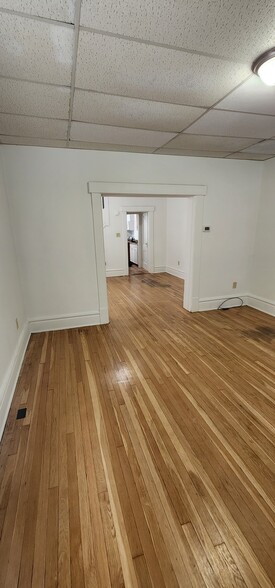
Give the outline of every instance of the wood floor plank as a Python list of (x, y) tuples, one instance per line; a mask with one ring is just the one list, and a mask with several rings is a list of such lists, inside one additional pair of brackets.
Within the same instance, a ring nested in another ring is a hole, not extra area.
[[(220, 568), (217, 561), (213, 562), (213, 556), (209, 560), (205, 551), (201, 543), (191, 522), (182, 525), (183, 531), (193, 552), (206, 585), (211, 584), (209, 585), (217, 587), (222, 586), (227, 586), (223, 581)], [(210, 561), (212, 560), (212, 566)]]
[(107, 558), (109, 571), (110, 581), (111, 587), (115, 586), (118, 588), (124, 588), (125, 585), (117, 541), (116, 532), (112, 514), (112, 511), (108, 491), (99, 493), (99, 497), (103, 529), (105, 541)]
[(143, 554), (134, 558), (134, 564), (138, 580), (138, 584), (139, 588), (152, 588), (152, 585), (148, 569), (144, 555)]
[(48, 490), (49, 486), (50, 466), (50, 452), (51, 434), (53, 394), (53, 390), (47, 390), (46, 421), (46, 430), (44, 448), (42, 460), (42, 468), (39, 493), (38, 510), (37, 515), (35, 535), (35, 542), (32, 581), (32, 587), (40, 586), (43, 588), (45, 580), (46, 552), (47, 538), (48, 499), (49, 495)]
[[(104, 531), (102, 522), (100, 502), (96, 480), (96, 470), (95, 470), (87, 420), (87, 414), (85, 410), (80, 410), (80, 403), (85, 409), (85, 404), (82, 387), (79, 383), (72, 398), (73, 402), (73, 406), (76, 452), (78, 485), (80, 509), (80, 517), (85, 585), (88, 586), (92, 583), (101, 587), (106, 586), (106, 588), (110, 587), (110, 579), (106, 547), (104, 539)], [(93, 537), (93, 530), (96, 529), (96, 541)]]
[(110, 498), (112, 511), (114, 519), (122, 567), (126, 585), (137, 587), (137, 580), (133, 564), (129, 537), (128, 537), (122, 510), (121, 505), (121, 501), (116, 483), (114, 467), (118, 465), (117, 460), (113, 467), (112, 461), (113, 447), (109, 445), (105, 422), (104, 422), (94, 375), (91, 367), (90, 362), (86, 362), (86, 366), (94, 412), (97, 430), (106, 479), (108, 492)]
[(19, 494), (21, 485), (21, 479), (23, 471), (24, 461), (29, 431), (25, 426), (21, 432), (20, 440), (15, 467), (12, 480), (8, 504), (5, 510), (5, 517), (3, 525), (0, 548), (0, 585), (5, 586), (5, 583), (7, 571), (12, 540), (15, 529), (15, 523), (18, 503), (20, 496)]
[(162, 532), (169, 551), (169, 556), (179, 583), (180, 584), (182, 577), (190, 576), (190, 586), (197, 586), (201, 585), (200, 579), (198, 578), (189, 562), (189, 554), (179, 548), (181, 536), (178, 527), (169, 515), (169, 505), (167, 501), (165, 493), (162, 487), (157, 473), (154, 468), (153, 463), (139, 424), (134, 417), (134, 408), (127, 402), (127, 409), (125, 405), (122, 408), (124, 418), (127, 423), (127, 427), (137, 456), (142, 466), (142, 470), (144, 473), (145, 483), (151, 498), (152, 504), (158, 520), (159, 525), (162, 526)]
[[(147, 566), (148, 573), (151, 577), (153, 585), (161, 588), (165, 586), (159, 563), (150, 532), (142, 506), (138, 492), (131, 469), (129, 466), (128, 458), (124, 447), (119, 447), (118, 451), (126, 482), (127, 487), (133, 508), (134, 516), (138, 527), (144, 556), (149, 565), (149, 569)], [(145, 582), (145, 568), (143, 565), (143, 579)], [(140, 556), (135, 557), (135, 565), (138, 560)]]
[[(55, 466), (50, 473), (50, 487), (58, 482), (58, 576), (60, 588), (66, 588), (71, 585), (71, 568), (70, 564), (71, 554), (70, 538), (71, 538), (70, 520), (68, 517), (68, 511), (70, 511), (69, 498), (69, 476), (71, 461), (73, 457), (68, 450), (68, 439), (67, 435), (73, 434), (71, 425), (68, 433), (67, 422), (67, 380), (70, 376), (68, 366), (63, 359), (60, 359), (59, 366), (58, 380), (55, 385), (53, 391), (54, 404), (52, 444), (57, 444), (55, 448), (51, 447)], [(65, 347), (67, 342), (65, 339), (64, 343)], [(58, 473), (56, 469), (58, 465)]]
[[(191, 314), (182, 309), (182, 281), (166, 274), (144, 274), (137, 272), (127, 277), (108, 279), (111, 324), (31, 335), (0, 448), (0, 585), (9, 588), (178, 588), (205, 587), (272, 588), (275, 581), (275, 319), (248, 307)], [(16, 420), (17, 410), (27, 408), (26, 418)]]
[(57, 588), (58, 584), (58, 487), (48, 488), (48, 507), (47, 530), (46, 553), (45, 582), (45, 588)]
[(224, 564), (221, 568), (221, 576), (223, 577), (225, 585), (229, 585), (235, 588), (236, 587), (244, 588), (246, 585), (235, 562), (232, 557), (226, 546), (227, 545), (223, 543), (215, 547), (219, 555), (220, 559)]
[[(159, 524), (157, 514), (151, 505), (150, 494), (145, 484), (138, 459), (128, 433), (125, 439), (125, 449), (128, 458), (139, 497), (152, 540), (165, 585), (172, 588), (180, 586), (178, 582), (169, 557), (168, 546), (165, 541), (161, 532), (161, 525)], [(151, 578), (156, 572), (158, 575), (158, 570), (155, 570), (152, 565), (154, 560), (151, 561), (150, 572)], [(147, 554), (146, 539), (143, 538), (144, 552), (147, 558)]]
[[(47, 346), (47, 359), (46, 363), (39, 363), (42, 370), (41, 384), (38, 378), (38, 384), (36, 388), (34, 408), (34, 415), (30, 425), (30, 432), (27, 450), (30, 458), (25, 460), (26, 483), (25, 484), (27, 499), (22, 509), (25, 514), (25, 521), (24, 534), (22, 538), (22, 547), (19, 579), (18, 586), (22, 587), (27, 585), (31, 586), (32, 580), (34, 551), (35, 547), (35, 538), (36, 522), (38, 513), (39, 493), (42, 470), (42, 462), (45, 445), (46, 427), (45, 413), (46, 413), (47, 394), (49, 374), (50, 346)], [(43, 419), (41, 421), (41, 415), (43, 415)], [(17, 515), (20, 516), (20, 510)]]
[(82, 544), (80, 518), (79, 495), (77, 484), (77, 472), (76, 455), (74, 433), (68, 433), (67, 436), (68, 468), (68, 489), (69, 511), (70, 543), (70, 567), (71, 585), (80, 588), (85, 585), (84, 578), (83, 561)]

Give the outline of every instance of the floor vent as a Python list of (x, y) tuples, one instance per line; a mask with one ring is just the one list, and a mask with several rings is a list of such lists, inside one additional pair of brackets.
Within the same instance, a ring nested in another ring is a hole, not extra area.
[(25, 418), (27, 409), (26, 408), (22, 408), (17, 411), (16, 421), (17, 420)]

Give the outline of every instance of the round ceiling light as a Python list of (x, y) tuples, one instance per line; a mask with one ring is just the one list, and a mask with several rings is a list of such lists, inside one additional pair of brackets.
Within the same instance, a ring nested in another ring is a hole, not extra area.
[(264, 53), (255, 60), (252, 66), (252, 71), (260, 77), (263, 82), (267, 85), (271, 86), (275, 85), (275, 48), (272, 48)]

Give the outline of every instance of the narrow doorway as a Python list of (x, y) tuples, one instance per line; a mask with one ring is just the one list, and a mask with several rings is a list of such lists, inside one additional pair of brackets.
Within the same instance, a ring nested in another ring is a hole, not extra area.
[(129, 274), (131, 275), (137, 271), (140, 272), (148, 271), (148, 241), (149, 237), (148, 226), (148, 212), (132, 212), (126, 214), (127, 224), (127, 251)]

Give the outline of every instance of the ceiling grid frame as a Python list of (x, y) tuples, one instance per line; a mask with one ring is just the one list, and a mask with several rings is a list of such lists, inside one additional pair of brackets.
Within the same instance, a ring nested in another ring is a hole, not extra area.
[[(213, 66), (219, 62), (244, 66), (249, 62), (245, 59), (236, 58), (236, 51), (227, 56), (221, 52), (209, 50), (208, 46), (196, 48), (188, 43), (179, 45), (173, 37), (166, 43), (169, 27), (169, 22), (162, 35), (162, 31), (156, 33), (156, 23), (151, 23), (141, 31), (143, 36), (127, 34), (127, 28), (137, 25), (140, 30), (141, 22), (121, 22), (118, 17), (120, 6), (117, 0), (106, 0), (101, 3), (97, 0), (93, 6), (100, 22), (105, 11), (116, 10), (113, 31), (106, 20), (106, 29), (91, 27), (90, 22), (84, 22), (81, 10), (83, 4), (86, 11), (90, 0), (64, 0), (56, 7), (52, 1), (46, 7), (42, 0), (22, 0), (17, 2), (14, 10), (7, 6), (7, 0), (0, 0), (0, 13), (5, 14), (12, 18), (22, 19), (32, 24), (36, 35), (36, 24), (42, 23), (51, 27), (52, 37), (52, 49), (56, 63), (61, 62), (57, 51), (59, 41), (55, 40), (55, 26), (73, 31), (71, 61), (71, 80), (68, 84), (52, 82), (50, 78), (40, 80), (34, 72), (28, 77), (25, 71), (23, 78), (16, 75), (7, 75), (0, 69), (0, 84), (13, 81), (22, 85), (25, 90), (24, 100), (20, 101), (20, 91), (18, 101), (12, 102), (10, 111), (0, 102), (0, 144), (24, 144), (39, 143), (59, 146), (66, 141), (66, 147), (73, 148), (132, 151), (156, 154), (166, 153), (195, 156), (209, 156), (226, 158), (255, 159), (263, 160), (275, 157), (275, 129), (268, 135), (268, 125), (264, 123), (264, 118), (273, 116), (275, 126), (275, 111), (271, 103), (275, 97), (275, 90), (268, 95), (267, 91), (259, 86), (250, 70), (245, 76), (241, 73), (242, 78), (238, 83), (234, 83), (234, 75), (229, 81), (231, 88), (225, 93), (220, 92), (220, 97), (214, 102), (205, 101), (199, 86), (188, 95), (183, 87), (182, 92), (175, 88), (174, 93), (165, 93), (163, 83), (158, 91), (144, 93), (143, 88), (137, 85), (138, 91), (134, 95), (128, 82), (128, 91), (126, 95), (122, 79), (118, 84), (123, 91), (119, 93), (113, 89), (111, 84), (104, 88), (97, 84), (83, 88), (77, 81), (78, 68), (81, 67), (79, 41), (82, 32), (92, 35), (130, 43), (133, 51), (139, 56), (138, 46), (151, 47), (153, 51), (164, 50), (163, 56), (171, 59), (171, 52), (183, 55), (211, 60)], [(237, 114), (244, 123), (250, 119), (247, 115), (254, 118), (258, 136), (245, 137), (245, 133), (236, 135), (229, 130), (226, 134), (215, 134), (215, 127), (207, 127), (207, 133), (202, 132), (208, 119), (207, 114), (219, 112), (219, 119), (224, 121), (238, 119)], [(194, 149), (178, 147), (180, 137), (196, 136), (203, 145), (206, 137), (218, 138), (224, 140), (224, 149), (221, 144), (217, 150), (203, 147)], [(56, 89), (57, 94), (62, 90), (69, 92), (68, 112), (65, 117), (65, 98), (55, 111), (51, 102), (47, 101), (46, 88)], [(45, 87), (45, 99), (30, 105), (25, 106), (28, 92), (34, 84)], [(227, 138), (251, 142), (248, 146), (236, 149), (226, 149)], [(55, 139), (46, 137), (51, 133), (48, 129), (43, 130), (42, 120), (56, 122), (57, 126)], [(75, 105), (75, 92), (78, 96), (85, 92), (83, 111), (79, 117)], [(267, 6), (263, 8), (258, 0), (251, 0), (263, 18), (270, 18)], [(121, 135), (130, 138), (131, 144), (115, 143), (117, 130), (117, 138)], [(138, 0), (136, 11), (143, 10), (147, 0)], [(124, 6), (129, 13), (134, 0), (127, 0)], [(31, 129), (40, 126), (42, 136), (36, 136)], [(67, 122), (67, 131), (65, 140), (60, 126)], [(118, 32), (115, 28), (117, 22), (126, 30)], [(201, 94), (198, 102), (192, 98), (196, 92)], [(160, 145), (161, 138), (165, 139), (165, 134), (170, 135), (169, 139)], [(259, 103), (259, 111), (253, 112), (251, 108)], [(45, 46), (44, 50), (50, 55), (50, 46)], [(252, 88), (252, 99), (249, 95), (247, 87)], [(238, 109), (238, 100), (245, 109)], [(209, 0), (204, 0), (200, 3), (206, 5)], [(109, 58), (99, 54), (99, 59)], [(122, 72), (119, 66), (115, 74)], [(217, 93), (223, 88), (220, 77), (220, 88)], [(246, 108), (246, 99), (251, 101)], [(148, 0), (149, 9), (153, 1)], [(84, 130), (84, 141), (80, 136)], [(157, 35), (163, 36), (161, 40), (157, 39)], [(217, 18), (223, 18), (223, 12)], [(100, 107), (93, 107), (101, 102)], [(221, 7), (225, 14), (227, 9)], [(194, 63), (199, 67), (200, 61)], [(218, 48), (220, 40), (215, 44)], [(18, 127), (22, 134), (17, 133)], [(155, 148), (150, 144), (155, 142)], [(142, 131), (144, 140), (142, 144)], [(9, 58), (9, 46), (7, 52)]]
[(80, 19), (81, 7), (81, 0), (76, 0), (75, 9), (75, 25), (74, 23), (75, 31), (74, 41), (73, 56), (72, 68), (71, 87), (69, 107), (69, 115), (67, 135), (67, 146), (69, 146), (70, 135), (72, 119), (73, 104), (74, 98), (75, 86), (76, 72), (77, 54), (78, 50), (79, 30)]

